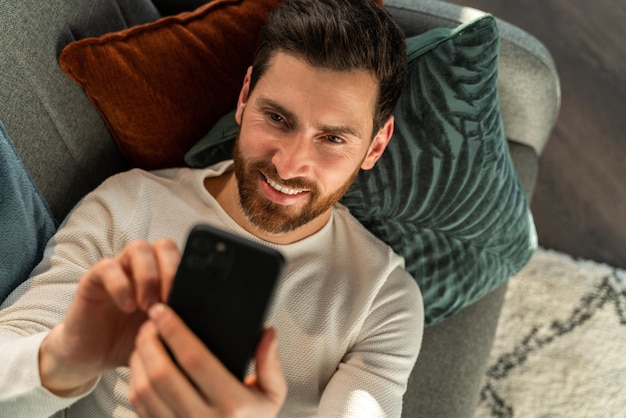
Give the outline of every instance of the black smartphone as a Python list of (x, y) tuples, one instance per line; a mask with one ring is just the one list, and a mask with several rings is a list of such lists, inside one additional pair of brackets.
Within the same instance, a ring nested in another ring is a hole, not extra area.
[(243, 380), (263, 330), (264, 321), (278, 280), (282, 273), (285, 262), (281, 253), (271, 248), (210, 226), (202, 224), (194, 227), (190, 233), (167, 302), (189, 327), (237, 378)]

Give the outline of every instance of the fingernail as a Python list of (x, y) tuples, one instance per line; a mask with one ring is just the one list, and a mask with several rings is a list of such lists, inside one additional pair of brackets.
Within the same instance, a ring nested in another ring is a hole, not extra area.
[(277, 338), (277, 332), (275, 328), (273, 327), (268, 327), (268, 331), (272, 339), (276, 340)]
[(271, 327), (269, 328), (268, 329), (268, 337), (270, 341), (270, 348), (275, 349), (273, 348), (278, 346), (277, 333), (275, 328)]
[(167, 307), (164, 304), (160, 303), (156, 303), (152, 305), (148, 311), (148, 314), (151, 320), (158, 324), (159, 322), (163, 320), (163, 319), (166, 314)]

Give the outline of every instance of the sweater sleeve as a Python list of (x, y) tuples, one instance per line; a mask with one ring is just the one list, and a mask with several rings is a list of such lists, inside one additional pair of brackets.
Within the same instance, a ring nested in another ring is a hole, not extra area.
[(61, 322), (72, 299), (78, 279), (84, 270), (70, 263), (63, 263), (53, 257), (42, 262), (36, 271), (41, 270), (49, 263), (52, 267), (34, 276), (15, 290), (3, 304), (0, 313), (0, 357), (2, 361), (0, 376), (0, 411), (10, 417), (47, 417), (69, 406), (92, 391), (95, 386), (93, 382), (63, 396), (57, 396), (43, 387), (39, 373), (39, 346), (55, 325)]
[(38, 356), (39, 346), (48, 333), (44, 332), (21, 338), (14, 341), (8, 340), (0, 342), (0, 350), (3, 360), (3, 372), (0, 381), (0, 406), (3, 416), (18, 418), (22, 417), (27, 418), (48, 417), (72, 404), (81, 398), (89, 394), (97, 385), (98, 379), (78, 388), (62, 397), (54, 394), (45, 389), (41, 384), (38, 368)]
[(410, 373), (414, 365), (421, 346), (424, 322), (424, 312), (421, 294), (414, 280), (402, 268), (396, 268), (391, 274), (376, 296), (361, 331), (359, 339), (344, 357), (323, 393), (318, 412), (319, 417), (400, 417), (402, 409), (402, 400)]
[(41, 343), (53, 327), (62, 322), (75, 294), (79, 279), (94, 262), (116, 251), (116, 234), (110, 208), (103, 205), (101, 195), (97, 192), (86, 197), (67, 219), (45, 249), (43, 259), (33, 272), (30, 278), (12, 292), (0, 307), (0, 385), (0, 415), (14, 417), (48, 417), (88, 395), (96, 386), (98, 379), (61, 397), (50, 392), (42, 386), (39, 374), (38, 354)]

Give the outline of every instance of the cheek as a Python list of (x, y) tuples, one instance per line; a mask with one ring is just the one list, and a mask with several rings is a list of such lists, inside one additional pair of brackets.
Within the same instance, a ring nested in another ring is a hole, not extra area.
[(356, 174), (359, 170), (359, 161), (352, 159), (335, 159), (324, 164), (320, 164), (317, 173), (317, 180), (319, 184), (320, 190), (323, 194), (328, 194), (333, 193), (339, 189), (344, 187), (347, 182), (353, 181)]
[(249, 123), (240, 129), (238, 140), (240, 145), (239, 146), (243, 153), (248, 158), (258, 158), (266, 156), (269, 154), (271, 147), (270, 148), (271, 139), (267, 132), (265, 132), (260, 124)]

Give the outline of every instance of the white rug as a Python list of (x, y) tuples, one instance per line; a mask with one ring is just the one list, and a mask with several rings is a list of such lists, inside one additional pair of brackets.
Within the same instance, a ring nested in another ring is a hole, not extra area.
[(564, 254), (540, 249), (522, 271), (511, 279), (499, 324), (479, 407), (475, 418), (509, 417), (524, 418), (540, 417), (545, 418), (605, 418), (626, 417), (626, 271), (587, 261), (575, 260)]

